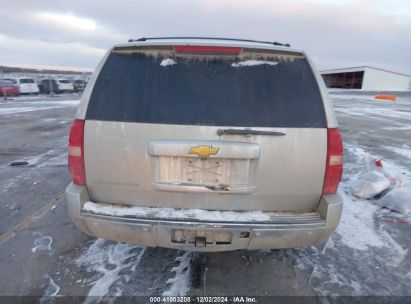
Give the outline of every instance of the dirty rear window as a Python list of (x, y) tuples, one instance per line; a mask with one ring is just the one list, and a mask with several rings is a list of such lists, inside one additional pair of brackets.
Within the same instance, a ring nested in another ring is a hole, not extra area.
[(306, 59), (302, 57), (290, 58), (283, 56), (276, 58), (241, 58), (233, 56), (224, 57), (196, 56), (182, 56), (176, 57), (153, 55), (138, 53), (131, 54), (111, 53), (96, 80), (87, 111), (86, 118), (96, 120), (147, 123), (257, 127), (308, 127), (319, 128), (326, 127), (325, 115), (318, 86)]

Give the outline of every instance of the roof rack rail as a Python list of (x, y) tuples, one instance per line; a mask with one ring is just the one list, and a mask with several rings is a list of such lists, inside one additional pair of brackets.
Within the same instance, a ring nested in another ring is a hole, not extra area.
[(129, 39), (128, 42), (141, 42), (149, 40), (153, 40), (174, 39), (197, 39), (202, 40), (200, 39), (209, 40), (220, 40), (231, 41), (250, 42), (261, 43), (273, 45), (278, 46), (290, 47), (292, 46), (288, 43), (272, 42), (266, 41), (262, 41), (246, 39), (227, 38), (215, 37), (141, 37), (143, 38), (135, 39)]

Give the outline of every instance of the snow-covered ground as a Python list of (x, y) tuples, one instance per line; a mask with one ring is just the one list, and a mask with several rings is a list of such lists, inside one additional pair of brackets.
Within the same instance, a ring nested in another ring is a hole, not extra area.
[[(385, 172), (393, 176), (404, 185), (411, 186), (411, 164), (409, 144), (411, 140), (411, 96), (406, 100), (401, 100), (397, 103), (388, 103), (381, 105), (380, 101), (373, 100), (372, 96), (340, 95), (331, 95), (344, 139), (344, 177), (339, 189), (344, 198), (343, 216), (336, 232), (323, 248), (316, 246), (306, 249), (291, 251), (296, 256), (285, 255), (292, 260), (296, 259), (299, 268), (311, 271), (310, 282), (315, 293), (319, 295), (411, 295), (411, 262), (409, 249), (410, 239), (406, 236), (410, 232), (411, 214), (405, 215), (382, 208), (375, 204), (378, 199), (367, 200), (354, 197), (350, 191), (351, 184), (356, 181), (356, 175), (364, 170), (363, 159), (367, 154), (382, 160)], [(411, 196), (407, 204), (411, 205)], [(378, 284), (379, 281), (386, 284)]]
[(10, 100), (0, 100), (0, 116), (13, 115), (21, 113), (54, 109), (62, 108), (67, 107), (77, 107), (80, 101), (79, 99), (65, 100), (50, 100), (46, 99), (40, 100), (32, 100), (28, 101), (25, 99), (22, 101), (18, 99), (14, 99)]

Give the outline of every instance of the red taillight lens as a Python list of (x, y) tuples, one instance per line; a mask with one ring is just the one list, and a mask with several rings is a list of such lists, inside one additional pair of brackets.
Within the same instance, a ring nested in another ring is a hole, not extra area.
[(238, 47), (213, 46), (207, 46), (187, 45), (178, 45), (173, 47), (176, 53), (190, 53), (205, 54), (209, 53), (214, 54), (235, 55), (237, 55), (241, 52), (242, 48)]
[(71, 172), (73, 183), (79, 185), (85, 185), (86, 183), (84, 165), (84, 127), (85, 121), (77, 119), (73, 121), (70, 131), (68, 150), (68, 163), (70, 172)]
[(343, 150), (342, 137), (337, 127), (333, 129), (328, 129), (327, 140), (327, 159), (325, 175), (323, 189), (323, 194), (333, 194), (337, 191), (339, 184), (341, 180), (343, 169)]

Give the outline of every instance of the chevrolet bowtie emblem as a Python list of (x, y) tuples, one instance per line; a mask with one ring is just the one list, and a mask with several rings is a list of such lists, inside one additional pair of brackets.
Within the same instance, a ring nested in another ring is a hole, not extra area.
[(211, 155), (215, 155), (218, 153), (219, 149), (212, 146), (202, 145), (197, 146), (199, 147), (192, 147), (189, 152), (189, 154), (196, 154), (199, 156), (197, 157), (205, 158), (209, 157)]

